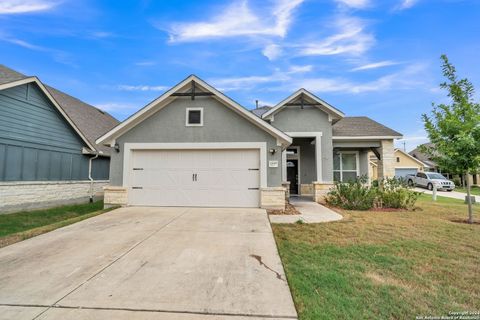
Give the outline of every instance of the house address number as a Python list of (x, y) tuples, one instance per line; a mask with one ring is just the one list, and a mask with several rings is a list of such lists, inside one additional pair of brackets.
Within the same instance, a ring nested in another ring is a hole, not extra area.
[(277, 168), (278, 166), (278, 161), (269, 161), (269, 167), (272, 168)]

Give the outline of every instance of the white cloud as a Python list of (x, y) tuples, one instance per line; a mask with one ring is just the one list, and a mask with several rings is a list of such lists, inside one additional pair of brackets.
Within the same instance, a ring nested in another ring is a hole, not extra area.
[(375, 40), (373, 35), (365, 31), (366, 27), (365, 21), (354, 17), (338, 17), (335, 21), (335, 28), (338, 30), (337, 33), (315, 43), (315, 41), (310, 41), (307, 43), (302, 45), (299, 54), (308, 56), (313, 55), (335, 55), (339, 54), (360, 55), (364, 53), (373, 46)]
[(16, 14), (29, 13), (41, 11), (46, 11), (51, 9), (59, 4), (59, 1), (43, 0), (2, 0), (0, 3), (0, 14)]
[(118, 90), (125, 91), (164, 91), (169, 88), (166, 86), (160, 86), (142, 85), (118, 85), (117, 88)]
[(267, 90), (278, 91), (290, 91), (294, 88), (305, 88), (311, 91), (320, 93), (331, 92), (338, 92), (354, 94), (369, 92), (377, 92), (386, 91), (394, 88), (397, 90), (417, 87), (423, 83), (422, 76), (425, 66), (420, 64), (409, 66), (398, 72), (386, 75), (370, 81), (357, 82), (341, 77), (332, 78), (316, 77), (305, 77), (304, 75), (313, 70), (312, 66), (294, 66), (285, 71), (278, 70), (270, 75), (260, 76), (251, 76), (231, 78), (216, 79), (212, 80), (213, 84), (223, 91), (230, 91), (249, 90), (258, 86), (268, 84)]
[(272, 61), (276, 59), (282, 54), (282, 50), (281, 46), (274, 44), (269, 44), (262, 50), (262, 54), (270, 60)]
[(285, 36), (292, 21), (294, 9), (300, 5), (304, 0), (277, 0), (272, 8), (267, 12), (257, 14), (252, 11), (247, 0), (232, 3), (220, 13), (206, 22), (198, 22), (176, 23), (169, 28), (170, 42), (176, 42), (197, 41), (209, 38), (219, 38), (239, 36), (256, 36), (260, 35), (281, 37)]
[(369, 92), (376, 92), (389, 90), (393, 88), (397, 90), (402, 89), (407, 89), (417, 87), (423, 83), (422, 76), (425, 66), (421, 64), (416, 64), (409, 66), (398, 72), (383, 76), (374, 80), (362, 82), (356, 82), (343, 78), (310, 78), (300, 79), (294, 78), (289, 81), (290, 85), (296, 87), (303, 87), (316, 92), (342, 92), (355, 94)]
[(368, 0), (334, 0), (338, 3), (345, 6), (358, 9), (364, 8), (369, 6), (370, 5), (370, 1)]
[(414, 6), (419, 0), (402, 0), (398, 6), (396, 8), (397, 10), (401, 10), (408, 9)]
[(424, 143), (429, 142), (429, 139), (424, 129), (422, 128), (409, 133), (405, 135), (403, 139), (396, 140), (395, 143), (395, 147), (408, 152), (412, 150), (418, 146)]
[(298, 66), (293, 65), (286, 71), (277, 70), (270, 75), (262, 76), (251, 76), (231, 78), (213, 79), (212, 82), (219, 90), (224, 91), (228, 91), (245, 90), (255, 88), (258, 84), (284, 82), (288, 81), (292, 79), (292, 75), (298, 74), (307, 73), (313, 70), (313, 66), (310, 65)]
[(158, 64), (154, 61), (139, 61), (133, 64), (136, 64), (134, 65), (141, 66), (152, 66)]
[(392, 61), (388, 60), (384, 60), (386, 61), (383, 61), (362, 65), (358, 67), (351, 69), (351, 71), (357, 71), (375, 69), (390, 66), (399, 64), (399, 62)]

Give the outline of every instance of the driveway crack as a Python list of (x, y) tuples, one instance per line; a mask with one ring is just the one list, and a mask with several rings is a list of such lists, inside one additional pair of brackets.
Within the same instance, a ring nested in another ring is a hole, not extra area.
[(249, 256), (251, 257), (258, 261), (260, 265), (276, 274), (277, 279), (285, 281), (285, 279), (283, 279), (281, 274), (265, 264), (262, 260), (262, 257), (258, 255), (252, 254)]

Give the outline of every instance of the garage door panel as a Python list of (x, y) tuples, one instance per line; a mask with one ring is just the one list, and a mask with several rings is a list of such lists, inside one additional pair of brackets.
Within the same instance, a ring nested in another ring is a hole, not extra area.
[(259, 196), (260, 174), (259, 167), (260, 163), (258, 150), (140, 150), (133, 151), (132, 160), (131, 177), (129, 185), (139, 189), (131, 189), (129, 196), (129, 203), (133, 205), (174, 206), (196, 206), (259, 207)]

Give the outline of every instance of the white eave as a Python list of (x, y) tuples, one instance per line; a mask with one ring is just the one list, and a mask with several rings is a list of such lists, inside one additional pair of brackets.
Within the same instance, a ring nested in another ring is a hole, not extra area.
[(104, 144), (112, 147), (115, 143), (116, 139), (123, 134), (166, 106), (178, 97), (176, 97), (171, 95), (187, 85), (192, 81), (199, 85), (209, 92), (213, 93), (213, 97), (229, 107), (234, 111), (273, 136), (283, 145), (288, 145), (292, 143), (292, 138), (255, 115), (201, 79), (194, 75), (191, 75), (176, 85), (156, 99), (96, 140), (96, 144)]
[[(42, 91), (58, 111), (80, 137), (87, 146), (93, 151), (97, 150), (88, 140), (79, 129), (53, 97), (43, 84), (37, 77), (34, 76), (23, 79), (3, 84), (0, 85), (0, 90), (2, 90), (30, 83), (36, 83)], [(83, 148), (82, 151), (83, 153)]]
[(345, 117), (345, 114), (337, 109), (318, 97), (311, 93), (307, 89), (301, 88), (288, 97), (283, 100), (276, 105), (268, 111), (263, 114), (262, 117), (264, 119), (271, 117), (276, 113), (283, 109), (288, 103), (303, 94), (313, 100), (320, 105), (316, 107), (318, 107), (325, 112), (331, 117), (339, 119)]

